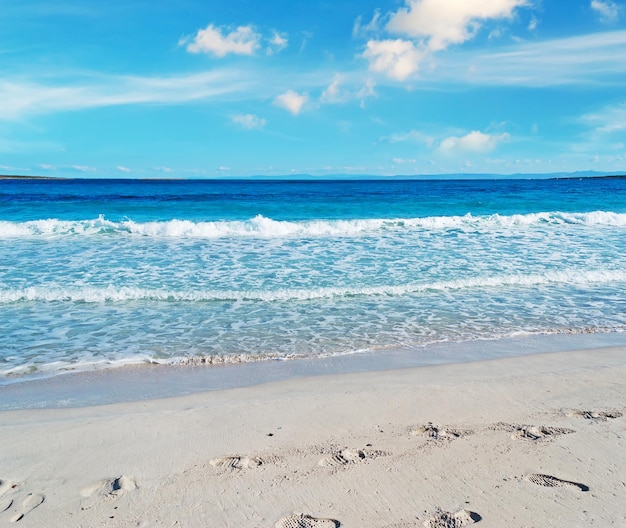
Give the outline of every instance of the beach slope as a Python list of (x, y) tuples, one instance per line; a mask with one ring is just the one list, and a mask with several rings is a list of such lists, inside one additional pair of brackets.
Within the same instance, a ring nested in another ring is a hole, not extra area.
[(573, 527), (626, 525), (626, 390), (626, 348), (612, 348), (540, 355), (454, 365), (297, 379), (239, 389), (210, 392), (185, 397), (84, 408), (7, 411), (0, 414), (0, 526), (49, 527), (265, 527), (298, 528), (338, 526), (368, 528), (425, 526), (436, 527)]

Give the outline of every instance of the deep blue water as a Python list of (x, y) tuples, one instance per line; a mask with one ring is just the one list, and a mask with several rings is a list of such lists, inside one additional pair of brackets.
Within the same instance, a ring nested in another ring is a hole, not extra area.
[(586, 179), (580, 180), (386, 181), (272, 181), (0, 180), (0, 383), (73, 369), (113, 366), (125, 363), (236, 360), (334, 355), (366, 350), (381, 354), (394, 346), (424, 350), (429, 344), (550, 333), (624, 332), (626, 321), (626, 179)]

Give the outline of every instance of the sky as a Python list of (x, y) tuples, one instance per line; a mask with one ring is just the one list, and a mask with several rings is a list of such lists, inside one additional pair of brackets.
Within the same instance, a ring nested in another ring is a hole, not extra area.
[(85, 177), (186, 178), (311, 175), (529, 174), (583, 171), (626, 172), (626, 0), (106, 0), (0, 0), (0, 174)]

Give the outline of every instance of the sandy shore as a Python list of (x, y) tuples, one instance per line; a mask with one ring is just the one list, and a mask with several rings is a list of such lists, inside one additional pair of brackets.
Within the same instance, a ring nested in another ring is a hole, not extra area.
[(425, 526), (540, 527), (626, 526), (626, 402), (626, 347), (550, 354), (464, 364), (296, 379), (240, 389), (222, 390), (185, 397), (73, 409), (6, 411), (0, 413), (0, 526), (67, 527), (325, 527), (338, 526), (368, 528)]

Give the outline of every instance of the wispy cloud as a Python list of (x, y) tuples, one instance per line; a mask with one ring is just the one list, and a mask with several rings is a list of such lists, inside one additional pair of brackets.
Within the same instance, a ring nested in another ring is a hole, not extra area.
[(262, 129), (266, 124), (266, 120), (254, 114), (243, 114), (239, 115), (236, 115), (231, 118), (231, 121), (236, 125), (247, 130)]
[(531, 86), (535, 87), (574, 84), (615, 84), (622, 85), (626, 83), (626, 31), (613, 31), (597, 33), (581, 36), (537, 42), (525, 42), (504, 48), (496, 52), (473, 51), (469, 52), (452, 51), (438, 58), (438, 68), (429, 73), (428, 82), (443, 83)]
[(612, 0), (592, 0), (590, 6), (596, 13), (599, 17), (602, 22), (607, 23), (611, 23), (617, 21), (620, 15), (621, 7)]
[(320, 102), (325, 103), (334, 103), (341, 102), (344, 98), (341, 89), (341, 76), (336, 75), (331, 83), (322, 93), (320, 97)]
[(69, 81), (65, 84), (59, 80), (46, 84), (35, 81), (0, 81), (0, 120), (17, 120), (26, 116), (91, 108), (133, 104), (166, 103), (182, 103), (232, 94), (249, 90), (253, 81), (251, 77), (241, 72), (232, 70), (215, 70), (208, 72), (166, 77), (112, 76), (87, 76)]
[(626, 101), (622, 103), (605, 107), (596, 112), (586, 114), (582, 116), (581, 121), (592, 129), (593, 135), (606, 137), (606, 135), (618, 133), (626, 133)]
[(124, 166), (118, 165), (116, 168), (117, 170), (121, 172), (128, 173), (132, 172), (130, 168)]
[(83, 165), (70, 165), (68, 168), (75, 171), (85, 173), (96, 172), (97, 169), (95, 167)]
[(96, 167), (76, 164), (68, 165), (39, 164), (38, 166), (41, 170), (53, 172), (69, 172), (92, 173), (97, 172)]
[(352, 33), (353, 37), (357, 37), (376, 32), (380, 31), (381, 14), (379, 10), (376, 10), (371, 20), (366, 24), (363, 23), (363, 19), (362, 15), (358, 16), (353, 26), (353, 31)]
[(268, 39), (268, 46), (266, 50), (266, 55), (272, 55), (277, 53), (288, 47), (288, 40), (286, 34), (282, 34), (274, 30), (272, 37)]
[(374, 83), (371, 79), (368, 79), (361, 85), (361, 79), (353, 78), (349, 75), (345, 74), (335, 74), (330, 84), (323, 89), (319, 99), (320, 104), (341, 104), (353, 101), (359, 101), (362, 107), (367, 99), (377, 96)]
[(427, 134), (417, 130), (411, 130), (407, 132), (400, 132), (381, 138), (381, 141), (384, 141), (392, 143), (401, 143), (406, 142), (419, 144), (431, 148), (435, 143), (435, 138)]

